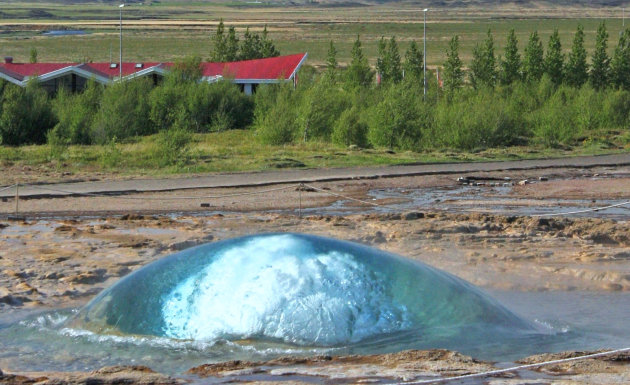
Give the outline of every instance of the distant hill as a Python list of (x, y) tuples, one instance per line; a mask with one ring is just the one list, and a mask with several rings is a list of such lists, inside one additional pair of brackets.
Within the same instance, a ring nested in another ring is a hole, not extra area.
[[(563, 6), (597, 8), (604, 7), (620, 7), (628, 4), (628, 0), (257, 0), (264, 4), (272, 5), (277, 4), (293, 5), (354, 6), (371, 5), (389, 3), (397, 3), (427, 7), (441, 8), (462, 7), (475, 7), (505, 5), (513, 5), (531, 8), (553, 6)], [(118, 4), (123, 2), (128, 4), (175, 3), (184, 4), (188, 3), (195, 4), (205, 3), (212, 4), (251, 4), (254, 0), (128, 0), (25, 0), (10, 0), (6, 3), (37, 4), (84, 4), (88, 3), (97, 4)]]

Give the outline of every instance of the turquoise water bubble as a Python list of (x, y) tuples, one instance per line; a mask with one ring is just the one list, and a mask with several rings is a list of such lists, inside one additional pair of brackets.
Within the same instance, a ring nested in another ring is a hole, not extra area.
[(299, 346), (329, 347), (378, 343), (382, 341), (400, 340), (402, 336), (414, 335), (410, 340), (421, 341), (457, 339), (496, 339), (537, 332), (537, 328), (508, 310), (496, 301), (472, 285), (454, 276), (424, 264), (359, 244), (311, 235), (287, 233), (254, 235), (207, 244), (177, 253), (150, 264), (129, 275), (96, 297), (68, 322), (71, 327), (84, 329), (101, 334), (143, 335), (204, 342), (221, 341), (271, 342)]

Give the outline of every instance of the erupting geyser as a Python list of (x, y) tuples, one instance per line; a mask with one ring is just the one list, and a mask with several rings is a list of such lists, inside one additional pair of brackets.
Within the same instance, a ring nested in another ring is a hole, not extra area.
[(470, 284), (437, 269), (362, 245), (316, 236), (297, 234), (266, 234), (239, 238), (203, 245), (180, 252), (155, 262), (129, 275), (91, 301), (73, 320), (73, 325), (102, 333), (123, 333), (208, 341), (221, 340), (263, 340), (310, 346), (339, 346), (411, 332), (425, 336), (437, 335), (444, 336), (461, 334), (463, 329), (485, 330), (484, 334), (492, 336), (498, 330), (531, 331), (531, 325), (513, 314)]

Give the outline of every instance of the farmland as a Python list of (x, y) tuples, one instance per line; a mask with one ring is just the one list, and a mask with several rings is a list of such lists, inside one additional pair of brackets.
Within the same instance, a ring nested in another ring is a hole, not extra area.
[[(233, 25), (241, 35), (246, 27), (259, 31), (267, 24), (271, 36), (282, 53), (309, 52), (309, 64), (320, 65), (324, 62), (329, 41), (333, 40), (338, 50), (338, 60), (342, 66), (349, 61), (351, 45), (359, 34), (371, 63), (375, 63), (377, 41), (382, 37), (396, 36), (404, 52), (411, 40), (421, 41), (423, 34), (422, 11), (424, 4), (389, 3), (372, 5), (356, 4), (349, 6), (329, 5), (283, 5), (244, 3), (180, 2), (129, 4), (123, 9), (124, 57), (130, 61), (172, 61), (185, 56), (198, 55), (206, 60), (211, 50), (211, 36), (221, 18), (229, 26)], [(611, 37), (611, 51), (623, 26), (621, 7), (596, 7), (531, 3), (520, 6), (490, 1), (461, 6), (439, 6), (430, 10), (427, 16), (427, 60), (429, 67), (443, 64), (446, 45), (453, 35), (460, 35), (460, 55), (465, 64), (470, 60), (473, 47), (484, 38), (489, 28), (493, 33), (500, 54), (504, 44), (508, 30), (514, 28), (522, 50), (530, 33), (537, 30), (545, 42), (555, 28), (559, 30), (564, 49), (568, 50), (573, 35), (578, 24), (584, 25), (586, 50), (593, 50), (596, 28), (605, 20)], [(99, 3), (76, 4), (11, 2), (5, 5), (0, 13), (0, 54), (12, 57), (19, 62), (28, 60), (31, 48), (37, 48), (39, 61), (99, 61), (118, 60), (119, 9), (116, 3), (107, 4)], [(87, 31), (85, 35), (46, 37), (41, 32), (58, 29), (78, 29)]]

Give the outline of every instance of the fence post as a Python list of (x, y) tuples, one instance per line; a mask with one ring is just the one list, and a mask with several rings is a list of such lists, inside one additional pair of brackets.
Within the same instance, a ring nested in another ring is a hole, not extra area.
[(19, 212), (19, 183), (16, 183), (15, 200), (15, 215), (18, 216)]

